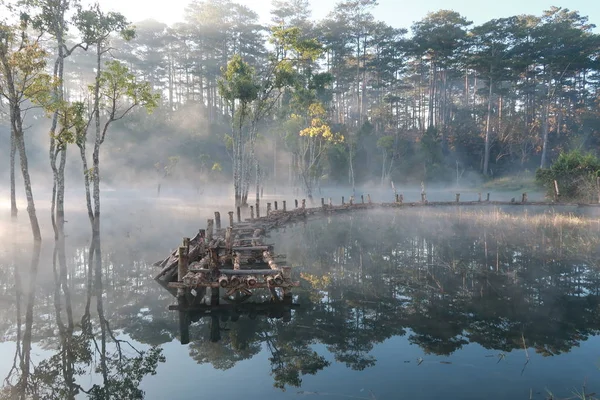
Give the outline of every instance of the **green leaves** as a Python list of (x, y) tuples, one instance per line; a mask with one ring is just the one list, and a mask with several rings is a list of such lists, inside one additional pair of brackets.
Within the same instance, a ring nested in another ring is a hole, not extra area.
[(550, 168), (546, 169), (538, 169), (536, 172), (536, 181), (546, 188), (549, 197), (553, 197), (554, 191), (554, 181), (557, 181), (559, 187), (561, 197), (566, 200), (589, 201), (590, 199), (598, 201), (597, 196), (599, 188), (597, 186), (597, 179), (600, 175), (600, 159), (589, 153), (584, 154), (576, 150), (564, 153), (561, 153), (558, 158)]
[(138, 82), (136, 78), (123, 63), (115, 60), (106, 63), (105, 69), (101, 73), (99, 81), (103, 108), (110, 114), (112, 119), (120, 119), (133, 107), (139, 105), (145, 108), (148, 112), (152, 112), (158, 105), (160, 99), (160, 95), (152, 91), (149, 83), (144, 81)]
[(84, 42), (90, 45), (94, 44), (104, 46), (112, 33), (117, 32), (126, 40), (132, 40), (135, 36), (135, 30), (121, 13), (110, 12), (106, 13), (102, 12), (98, 4), (96, 4), (88, 10), (79, 9), (74, 19), (74, 23), (76, 27), (81, 33)]
[(220, 95), (231, 102), (238, 100), (243, 104), (247, 104), (257, 99), (260, 86), (256, 82), (254, 69), (242, 60), (241, 56), (236, 53), (228, 63), (226, 68), (222, 68), (223, 76), (218, 82), (218, 87)]
[(44, 104), (52, 101), (51, 94), (53, 89), (57, 83), (45, 72), (47, 53), (40, 45), (37, 40), (31, 40), (26, 32), (21, 30), (21, 26), (13, 26), (0, 23), (0, 94), (16, 106), (26, 100), (39, 104)]

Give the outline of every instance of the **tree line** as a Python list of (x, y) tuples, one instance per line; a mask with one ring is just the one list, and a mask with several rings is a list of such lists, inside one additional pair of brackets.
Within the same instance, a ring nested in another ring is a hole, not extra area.
[[(553, 7), (538, 14), (495, 19), (477, 26), (456, 11), (444, 10), (430, 13), (407, 29), (390, 26), (374, 18), (375, 0), (340, 0), (324, 20), (313, 21), (308, 0), (272, 0), (271, 23), (262, 25), (256, 12), (231, 0), (190, 1), (183, 21), (169, 26), (152, 19), (132, 25), (120, 13), (104, 12), (98, 5), (85, 10), (74, 0), (26, 0), (12, 7), (20, 22), (3, 24), (2, 104), (12, 127), (11, 166), (19, 152), (30, 213), (35, 211), (27, 170), (26, 154), (20, 138), (25, 114), (33, 104), (50, 116), (49, 155), (56, 188), (53, 210), (56, 230), (61, 230), (64, 168), (67, 144), (80, 147), (90, 221), (99, 230), (99, 153), (110, 127), (124, 134), (112, 137), (108, 145), (111, 157), (134, 169), (157, 171), (157, 181), (167, 180), (185, 163), (207, 181), (228, 174), (233, 178), (236, 205), (245, 205), (250, 195), (267, 181), (303, 188), (309, 198), (321, 184), (403, 183), (429, 181), (456, 182), (465, 172), (475, 171), (487, 177), (546, 166), (563, 150), (596, 146), (600, 125), (598, 81), (600, 37), (587, 17), (566, 8)], [(154, 111), (153, 116), (135, 108), (138, 104)], [(15, 57), (19, 49), (31, 51), (24, 57)], [(16, 79), (24, 84), (11, 89), (10, 81)], [(91, 155), (85, 145), (93, 142)]]
[(196, 104), (207, 129), (225, 139), (225, 149), (231, 156), (214, 160), (230, 167), (239, 190), (238, 202), (245, 203), (251, 182), (267, 177), (303, 187), (310, 197), (313, 189), (322, 182), (354, 184), (369, 182), (448, 180), (467, 171), (476, 171), (488, 177), (546, 166), (563, 150), (596, 147), (600, 123), (598, 105), (599, 37), (588, 18), (566, 8), (553, 7), (537, 15), (521, 15), (496, 19), (477, 25), (455, 11), (445, 10), (430, 13), (407, 29), (390, 26), (373, 18), (374, 0), (340, 0), (324, 20), (313, 21), (307, 0), (273, 0), (270, 25), (262, 26), (257, 13), (231, 0), (192, 1), (186, 10), (184, 21), (170, 26), (153, 20), (138, 23), (139, 40), (128, 42), (119, 56), (166, 97), (163, 106), (170, 113), (190, 104)]

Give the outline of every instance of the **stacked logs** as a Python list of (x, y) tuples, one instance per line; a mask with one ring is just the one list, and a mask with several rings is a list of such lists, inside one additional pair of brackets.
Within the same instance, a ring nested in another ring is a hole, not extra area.
[(162, 269), (154, 278), (169, 289), (176, 289), (178, 298), (192, 292), (196, 296), (198, 288), (217, 290), (222, 287), (229, 297), (237, 292), (250, 296), (253, 289), (264, 288), (270, 289), (281, 288), (285, 297), (291, 288), (300, 284), (291, 280), (291, 268), (280, 267), (274, 262), (273, 246), (264, 243), (265, 230), (252, 224), (239, 223), (236, 227), (231, 226), (234, 212), (230, 212), (230, 225), (223, 230), (220, 225), (219, 214), (215, 212), (216, 220), (208, 219), (206, 230), (202, 230), (192, 239), (184, 238), (182, 245), (165, 259), (154, 264)]

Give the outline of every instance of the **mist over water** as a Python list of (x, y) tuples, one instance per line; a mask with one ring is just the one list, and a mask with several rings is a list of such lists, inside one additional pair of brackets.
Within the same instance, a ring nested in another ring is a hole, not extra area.
[[(42, 201), (39, 208), (44, 235), (37, 272), (31, 269), (32, 249), (28, 223), (23, 205), (17, 221), (10, 221), (9, 208), (2, 208), (0, 261), (2, 314), (0, 353), (0, 374), (11, 377), (3, 384), (3, 398), (19, 398), (23, 366), (10, 370), (26, 329), (28, 294), (35, 291), (30, 332), (32, 345), (28, 393), (44, 394), (48, 398), (70, 398), (67, 392), (57, 392), (56, 385), (64, 385), (70, 366), (74, 366), (73, 380), (83, 389), (106, 390), (112, 397), (131, 398), (134, 386), (144, 390), (146, 399), (197, 398), (200, 375), (204, 394), (229, 398), (285, 398), (303, 396), (337, 398), (391, 399), (395, 398), (436, 399), (442, 397), (472, 399), (547, 398), (546, 388), (557, 396), (569, 397), (574, 389), (594, 391), (600, 376), (597, 334), (600, 330), (600, 271), (597, 264), (600, 248), (600, 221), (595, 209), (514, 207), (445, 207), (421, 209), (379, 209), (312, 219), (273, 231), (267, 239), (293, 268), (292, 277), (302, 285), (292, 291), (294, 307), (290, 310), (264, 305), (268, 294), (258, 291), (244, 308), (225, 310), (215, 319), (189, 314), (190, 345), (181, 345), (179, 314), (167, 308), (177, 300), (151, 278), (159, 271), (151, 264), (167, 256), (185, 236), (192, 236), (220, 211), (224, 225), (232, 205), (226, 189), (216, 186), (202, 190), (165, 187), (158, 198), (155, 189), (137, 190), (122, 188), (103, 191), (101, 291), (93, 290), (91, 301), (92, 336), (85, 333), (83, 318), (87, 296), (88, 250), (91, 233), (82, 197), (71, 196), (66, 209), (66, 281), (53, 264), (54, 243)], [(262, 203), (286, 200), (288, 209), (294, 208), (295, 194), (280, 187), (277, 196), (267, 187)], [(352, 190), (323, 188), (313, 201), (319, 206), (321, 197), (349, 201)], [(102, 325), (110, 328), (105, 341), (110, 379), (105, 383), (100, 372)], [(374, 202), (394, 200), (391, 188), (368, 189), (355, 194), (370, 194)], [(454, 200), (454, 190), (427, 188), (428, 200)], [(420, 188), (396, 188), (408, 202), (420, 200)], [(66, 325), (69, 307), (74, 321), (73, 331), (59, 328), (59, 321)], [(461, 200), (477, 200), (476, 192), (463, 192)], [(24, 287), (19, 299), (15, 290), (17, 274)], [(492, 199), (507, 201), (512, 194), (492, 194)], [(89, 397), (80, 389), (69, 392), (77, 398)], [(156, 358), (152, 348), (161, 349), (164, 360)], [(125, 355), (119, 362), (117, 343)]]

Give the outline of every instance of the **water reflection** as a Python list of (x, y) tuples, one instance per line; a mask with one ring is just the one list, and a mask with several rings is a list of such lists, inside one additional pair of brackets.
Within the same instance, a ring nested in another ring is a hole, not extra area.
[[(491, 220), (489, 215), (449, 216), (438, 218), (416, 213), (385, 222), (386, 216), (357, 216), (338, 220), (334, 223), (311, 223), (294, 233), (306, 247), (293, 252), (295, 262), (303, 266), (303, 278), (315, 290), (309, 295), (311, 319), (318, 322), (317, 327), (335, 325), (339, 334), (331, 344), (331, 348), (339, 361), (360, 359), (348, 356), (361, 354), (373, 344), (391, 336), (403, 335), (408, 328), (410, 342), (419, 346), (428, 354), (451, 355), (467, 343), (478, 343), (485, 348), (506, 351), (523, 348), (524, 342), (542, 355), (555, 355), (567, 351), (591, 335), (596, 335), (600, 326), (599, 302), (600, 270), (597, 264), (600, 241), (598, 227), (567, 219), (557, 224), (547, 215)], [(357, 343), (354, 350), (347, 349), (349, 343)], [(331, 338), (318, 338), (327, 344)], [(362, 361), (352, 367), (362, 366)]]
[[(40, 263), (41, 246), (37, 243), (31, 253), (31, 266), (27, 280), (21, 279), (19, 270), (15, 262), (15, 290), (16, 296), (14, 314), (16, 337), (14, 363), (4, 381), (1, 397), (9, 399), (75, 399), (80, 393), (95, 399), (110, 399), (115, 398), (144, 399), (144, 392), (140, 387), (140, 382), (146, 375), (155, 373), (158, 363), (165, 361), (160, 349), (155, 347), (142, 350), (113, 329), (105, 312), (104, 267), (99, 237), (92, 241), (84, 266), (76, 265), (75, 270), (69, 273), (64, 241), (57, 239), (52, 255), (52, 280), (45, 284), (37, 282)], [(75, 294), (84, 306), (80, 319), (75, 319), (72, 289), (77, 288), (78, 278), (83, 278), (85, 284)], [(39, 360), (32, 360), (32, 338), (38, 339), (39, 346), (48, 356)], [(94, 382), (87, 387), (83, 386), (80, 378), (91, 374)], [(25, 322), (22, 335), (22, 298), (26, 298)], [(95, 312), (92, 311), (93, 300), (95, 298)], [(25, 280), (29, 286), (22, 287)]]
[[(177, 299), (151, 279), (157, 270), (151, 263), (165, 254), (158, 238), (141, 237), (137, 243), (153, 243), (148, 247), (105, 236), (101, 244), (66, 246), (63, 263), (59, 248), (34, 269), (36, 251), (17, 249), (2, 261), (2, 296), (8, 300), (0, 319), (4, 340), (15, 344), (15, 364), (3, 386), (3, 398), (144, 398), (145, 378), (158, 371), (161, 380), (173, 380), (173, 376), (157, 367), (164, 359), (159, 349), (175, 342), (187, 355), (187, 360), (213, 368), (220, 374), (241, 368), (242, 361), (265, 360), (269, 367), (259, 385), (286, 389), (303, 386), (310, 375), (328, 377), (335, 369), (335, 380), (351, 385), (353, 370), (366, 374), (380, 366), (407, 374), (407, 367), (422, 368), (441, 361), (456, 368), (469, 350), (472, 365), (493, 376), (499, 387), (570, 389), (573, 385), (565, 383), (573, 362), (565, 362), (565, 368), (549, 360), (566, 360), (575, 347), (586, 347), (600, 329), (600, 222), (594, 218), (580, 219), (552, 214), (503, 214), (489, 210), (466, 213), (448, 210), (370, 212), (309, 221), (270, 234), (277, 253), (287, 254), (287, 264), (293, 266), (293, 278), (302, 282), (284, 302), (273, 302), (268, 292), (260, 292), (245, 302), (213, 306), (197, 303), (174, 305)], [(386, 342), (402, 338), (396, 359), (383, 358), (379, 351)], [(522, 387), (495, 369), (507, 364), (513, 362)], [(433, 372), (428, 378), (451, 387), (447, 372)], [(587, 373), (599, 375), (592, 365), (582, 373), (575, 369), (572, 378), (583, 382)], [(30, 269), (22, 269), (20, 259), (34, 255)], [(165, 364), (174, 371), (185, 360), (171, 359)], [(383, 391), (400, 385), (392, 379), (376, 389)], [(559, 371), (559, 380), (549, 378), (553, 369)], [(29, 358), (33, 347), (41, 356)], [(507, 398), (503, 392), (488, 398)], [(81, 378), (91, 372), (92, 382)], [(212, 388), (211, 377), (202, 382)], [(532, 374), (532, 367), (545, 373)]]
[[(301, 307), (285, 320), (273, 320), (272, 315), (256, 318), (240, 318), (235, 312), (206, 308), (195, 316), (212, 316), (205, 322), (199, 321), (195, 336), (191, 338), (190, 355), (199, 363), (209, 363), (218, 369), (228, 369), (258, 353), (261, 345), (266, 345), (276, 387), (301, 386), (301, 375), (316, 373), (331, 364), (311, 348), (312, 343), (324, 344), (336, 361), (357, 372), (373, 366), (378, 362), (371, 353), (375, 345), (393, 337), (408, 335), (409, 343), (419, 346), (425, 355), (447, 356), (450, 364), (454, 354), (466, 345), (475, 343), (490, 351), (484, 357), (497, 357), (499, 363), (512, 350), (522, 351), (522, 375), (530, 359), (529, 348), (544, 356), (560, 355), (578, 345), (600, 330), (600, 271), (597, 264), (600, 241), (599, 226), (567, 216), (490, 214), (481, 212), (460, 215), (443, 213), (436, 217), (430, 211), (401, 214), (362, 214), (309, 222), (272, 234), (278, 252), (286, 253), (296, 275), (300, 273), (303, 288), (294, 297)], [(421, 364), (422, 360), (404, 360)]]

